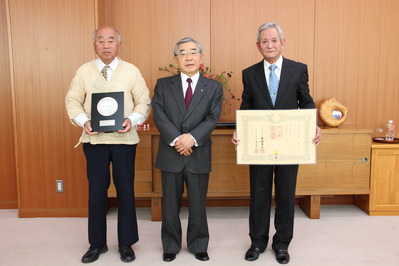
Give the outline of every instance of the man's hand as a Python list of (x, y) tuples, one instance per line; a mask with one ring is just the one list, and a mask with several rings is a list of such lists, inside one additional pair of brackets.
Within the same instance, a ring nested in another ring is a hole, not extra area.
[(122, 130), (118, 130), (119, 133), (126, 133), (130, 131), (131, 129), (131, 123), (130, 119), (126, 118), (125, 117), (123, 124), (121, 125), (125, 128)]
[(191, 155), (193, 151), (192, 152), (192, 148), (191, 148), (186, 151), (179, 154), (186, 156), (190, 156)]
[(317, 147), (321, 139), (322, 132), (321, 127), (320, 129), (317, 125), (316, 130), (316, 134), (312, 141), (312, 143), (314, 143)]
[(233, 135), (231, 141), (234, 145), (235, 149), (237, 149), (237, 145), (239, 145), (239, 141), (241, 140), (237, 139), (237, 136), (236, 129), (233, 133)]
[(176, 151), (185, 156), (189, 156), (192, 152), (192, 146), (194, 146), (194, 139), (188, 134), (181, 134), (175, 143), (175, 147)]
[(94, 135), (98, 133), (99, 132), (92, 132), (92, 129), (90, 120), (89, 120), (85, 122), (84, 127), (84, 132), (89, 135)]

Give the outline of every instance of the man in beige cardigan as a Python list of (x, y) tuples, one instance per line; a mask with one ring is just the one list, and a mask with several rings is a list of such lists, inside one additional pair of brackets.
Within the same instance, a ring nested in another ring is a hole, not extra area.
[[(110, 182), (110, 165), (112, 162), (113, 179), (117, 191), (118, 205), (118, 241), (121, 260), (128, 263), (136, 258), (131, 246), (138, 241), (138, 233), (134, 197), (134, 167), (136, 148), (139, 138), (134, 126), (144, 122), (148, 117), (150, 110), (150, 101), (148, 88), (139, 70), (133, 65), (120, 59), (117, 55), (120, 49), (121, 39), (119, 32), (112, 27), (104, 26), (96, 30), (93, 35), (93, 45), (98, 58), (81, 66), (73, 79), (66, 97), (66, 107), (68, 115), (72, 123), (84, 129), (79, 141), (83, 143), (83, 148), (87, 163), (87, 176), (89, 183), (89, 207), (88, 230), (90, 248), (81, 259), (84, 264), (96, 261), (100, 255), (108, 250), (106, 238), (106, 215), (107, 193)], [(124, 113), (123, 130), (111, 132), (93, 132), (90, 119), (91, 115), (91, 95), (98, 92), (124, 92)]]

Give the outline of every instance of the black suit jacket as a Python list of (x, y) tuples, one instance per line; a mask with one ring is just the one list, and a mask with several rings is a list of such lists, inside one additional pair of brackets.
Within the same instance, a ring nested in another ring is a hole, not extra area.
[(299, 109), (315, 108), (315, 104), (309, 93), (308, 80), (308, 74), (307, 65), (284, 58), (283, 57), (282, 69), (275, 106), (273, 106), (266, 81), (264, 66), (264, 60), (242, 71), (242, 74), (244, 89), (242, 96), (242, 103), (240, 109), (244, 110), (247, 109)]
[[(221, 84), (211, 79), (200, 76), (197, 84), (188, 110), (186, 110), (181, 79), (180, 74), (175, 76), (158, 79), (152, 100), (153, 114), (153, 118), (155, 125), (159, 131), (161, 136), (159, 144), (156, 162), (156, 167), (162, 170), (174, 173), (182, 171), (184, 167), (190, 172), (200, 174), (211, 172), (211, 139), (210, 135), (215, 128), (220, 117), (222, 106), (223, 93)], [(189, 156), (180, 155), (170, 144), (179, 136), (185, 133), (190, 133), (197, 141), (199, 147), (193, 147), (193, 153)]]

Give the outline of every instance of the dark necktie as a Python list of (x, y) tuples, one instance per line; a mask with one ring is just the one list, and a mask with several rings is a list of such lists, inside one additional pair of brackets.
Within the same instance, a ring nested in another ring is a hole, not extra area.
[(101, 72), (105, 79), (105, 80), (109, 80), (106, 78), (108, 78), (107, 73), (107, 71), (109, 67), (109, 65), (105, 65), (102, 70)]
[(185, 97), (185, 102), (186, 108), (187, 110), (189, 106), (192, 98), (192, 89), (191, 85), (192, 81), (191, 78), (187, 78), (188, 86)]

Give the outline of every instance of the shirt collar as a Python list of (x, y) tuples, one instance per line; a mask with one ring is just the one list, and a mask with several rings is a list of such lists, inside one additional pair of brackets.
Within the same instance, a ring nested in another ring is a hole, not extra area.
[[(117, 68), (119, 64), (120, 58), (116, 57), (115, 58), (110, 64), (108, 64), (111, 70), (113, 71)], [(96, 65), (100, 72), (102, 70), (105, 65), (105, 63), (99, 58), (98, 57), (95, 61)]]
[(184, 82), (187, 82), (187, 79), (190, 78), (192, 79), (192, 83), (194, 87), (195, 87), (194, 85), (198, 83), (197, 82), (199, 78), (199, 75), (200, 77), (199, 70), (196, 74), (190, 77), (187, 75), (183, 73), (181, 73), (182, 84), (184, 84)]
[[(280, 55), (279, 59), (273, 64), (277, 66), (276, 67), (280, 70), (282, 69), (283, 57)], [(269, 67), (271, 64), (265, 60), (264, 61), (264, 65), (265, 69), (269, 69)]]

